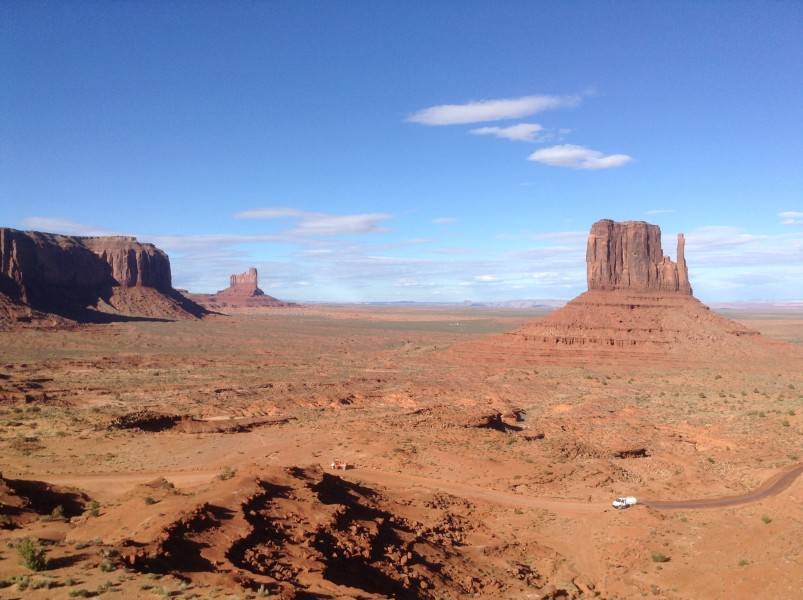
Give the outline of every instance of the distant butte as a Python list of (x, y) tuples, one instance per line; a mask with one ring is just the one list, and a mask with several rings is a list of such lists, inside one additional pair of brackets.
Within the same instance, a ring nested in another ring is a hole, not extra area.
[(739, 360), (773, 360), (779, 349), (778, 343), (764, 339), (756, 332), (714, 313), (693, 296), (685, 258), (685, 240), (683, 234), (678, 235), (677, 262), (662, 254), (660, 227), (640, 221), (616, 222), (605, 218), (593, 224), (588, 238), (586, 259), (588, 290), (544, 318), (526, 324), (514, 331), (454, 347), (454, 352), (476, 355), (478, 361), (521, 361), (525, 363), (566, 364), (591, 367), (603, 364), (631, 367), (673, 366)]
[(217, 296), (237, 297), (244, 298), (256, 297), (265, 295), (263, 291), (258, 287), (258, 278), (257, 269), (252, 267), (246, 273), (238, 274), (232, 274), (230, 277), (230, 287), (217, 293)]
[(245, 273), (231, 275), (229, 287), (214, 294), (186, 294), (189, 298), (210, 310), (218, 312), (259, 312), (259, 309), (280, 307), (297, 306), (296, 304), (282, 301), (266, 294), (258, 287), (258, 274), (257, 269), (252, 267)]

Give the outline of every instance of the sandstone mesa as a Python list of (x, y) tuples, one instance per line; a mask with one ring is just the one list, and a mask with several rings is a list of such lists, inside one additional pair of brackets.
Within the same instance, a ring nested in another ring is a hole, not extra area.
[(172, 286), (170, 263), (167, 255), (153, 245), (140, 243), (133, 237), (116, 236), (102, 237), (82, 237), (0, 228), (0, 316), (23, 321), (49, 313), (80, 321), (108, 320), (114, 317), (131, 317), (173, 319), (197, 318), (206, 314), (206, 310), (183, 297)]

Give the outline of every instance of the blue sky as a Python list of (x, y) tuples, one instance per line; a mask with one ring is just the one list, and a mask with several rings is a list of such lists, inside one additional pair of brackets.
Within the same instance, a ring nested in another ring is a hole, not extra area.
[(599, 219), (644, 220), (661, 226), (665, 252), (675, 259), (675, 235), (683, 231), (694, 294), (704, 301), (803, 299), (803, 2), (330, 2), (0, 2), (0, 226), (74, 234), (127, 234), (165, 249), (171, 258), (174, 285), (203, 293), (225, 288), (230, 274), (258, 267), (261, 287), (270, 295), (296, 301), (486, 301), (522, 298), (571, 298), (585, 290), (585, 243), (591, 224)]

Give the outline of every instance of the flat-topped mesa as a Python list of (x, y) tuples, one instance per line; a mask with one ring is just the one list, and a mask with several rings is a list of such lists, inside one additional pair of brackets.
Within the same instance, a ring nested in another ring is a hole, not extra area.
[(258, 278), (257, 269), (252, 267), (245, 273), (230, 275), (230, 287), (217, 293), (220, 295), (233, 296), (242, 297), (248, 297), (263, 296), (264, 292), (258, 287)]
[(669, 257), (663, 255), (661, 244), (661, 232), (659, 227), (642, 221), (615, 222), (609, 219), (604, 219), (592, 224), (587, 246), (587, 283), (590, 290), (674, 293), (692, 295), (684, 253), (685, 240), (683, 234), (678, 234), (677, 262), (671, 261)]
[(97, 320), (100, 311), (150, 318), (185, 318), (203, 316), (205, 310), (180, 296), (172, 287), (170, 262), (167, 254), (152, 244), (138, 242), (135, 238), (122, 236), (92, 237), (74, 236), (0, 228), (0, 292), (8, 301), (45, 313), (53, 313), (79, 320)]

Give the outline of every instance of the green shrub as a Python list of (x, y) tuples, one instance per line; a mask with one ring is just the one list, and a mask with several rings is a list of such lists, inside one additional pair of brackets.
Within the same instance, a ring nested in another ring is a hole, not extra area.
[(762, 521), (766, 524), (769, 524), (772, 520), (772, 519), (768, 514), (767, 516), (766, 514), (761, 517)]
[(658, 563), (662, 563), (669, 562), (670, 558), (665, 555), (665, 554), (658, 552), (651, 554), (651, 560), (654, 562)]
[(237, 472), (230, 467), (226, 465), (218, 476), (219, 480), (225, 480), (233, 477)]
[(45, 550), (39, 543), (38, 538), (26, 538), (17, 543), (17, 552), (19, 556), (20, 564), (34, 571), (38, 571), (45, 570), (48, 565), (48, 561), (45, 557)]
[(102, 572), (110, 572), (116, 570), (116, 566), (112, 560), (108, 558), (104, 558), (100, 563), (99, 567)]

